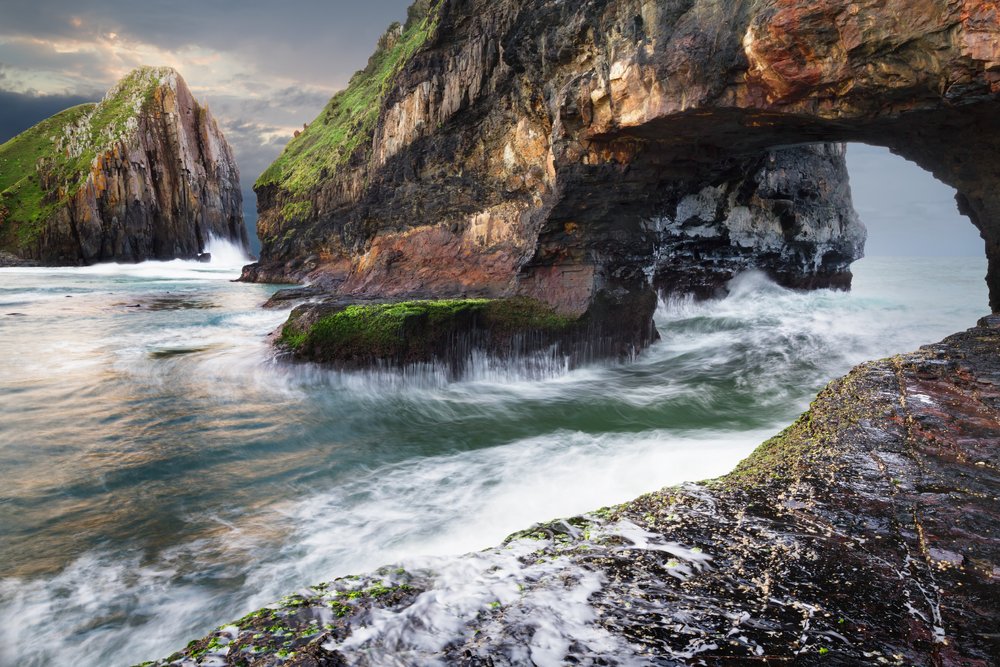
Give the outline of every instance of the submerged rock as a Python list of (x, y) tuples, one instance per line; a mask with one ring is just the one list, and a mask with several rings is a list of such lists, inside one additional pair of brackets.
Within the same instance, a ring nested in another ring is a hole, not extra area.
[(210, 111), (195, 100), (183, 79), (174, 69), (142, 67), (125, 76), (99, 103), (77, 106), (53, 116), (0, 146), (0, 251), (47, 265), (73, 265), (107, 261), (136, 262), (149, 259), (205, 259), (203, 251), (212, 236), (249, 247), (243, 219), (239, 174), (233, 154)]
[(511, 537), (500, 547), (462, 557), (417, 560), (361, 577), (351, 577), (309, 588), (219, 630), (155, 665), (518, 665), (541, 664), (628, 665), (993, 665), (1000, 656), (1000, 496), (1000, 328), (990, 319), (978, 326), (914, 353), (865, 364), (828, 386), (796, 424), (764, 444), (730, 474), (714, 481), (671, 488), (593, 514), (537, 526)]

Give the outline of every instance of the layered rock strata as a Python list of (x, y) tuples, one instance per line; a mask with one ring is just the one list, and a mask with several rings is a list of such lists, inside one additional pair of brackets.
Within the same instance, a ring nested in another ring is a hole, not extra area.
[(43, 122), (0, 146), (0, 251), (48, 265), (72, 265), (108, 261), (134, 262), (150, 259), (196, 258), (213, 237), (249, 246), (242, 215), (239, 173), (233, 154), (210, 111), (197, 103), (183, 79), (171, 68), (146, 68), (137, 69), (119, 82), (99, 104), (74, 107)]
[(729, 475), (715, 481), (667, 489), (589, 515), (537, 526), (509, 538), (502, 547), (459, 558), (409, 563), (308, 588), (221, 629), (156, 665), (403, 665), (446, 664), (470, 667), (531, 664), (672, 665), (993, 665), (1000, 656), (1000, 520), (1000, 319), (994, 317), (967, 331), (913, 353), (863, 365), (827, 387), (795, 425), (763, 445)]
[[(389, 31), (371, 62), (258, 181), (263, 261), (245, 271), (246, 280), (320, 281), (343, 296), (392, 297), (423, 291), (435, 296), (529, 296), (567, 313), (584, 313), (600, 293), (608, 300), (648, 289), (651, 272), (668, 289), (707, 291), (738, 266), (759, 265), (790, 285), (842, 284), (861, 235), (843, 203), (842, 184), (809, 182), (820, 174), (835, 175), (838, 161), (828, 148), (811, 155), (789, 147), (848, 141), (879, 144), (915, 161), (958, 190), (959, 203), (985, 237), (994, 305), (1000, 306), (1000, 164), (1000, 131), (995, 120), (1000, 88), (1000, 27), (994, 2), (907, 0), (903, 3), (777, 0), (655, 2), (607, 0), (561, 3), (538, 0), (442, 0), (415, 4), (408, 22)], [(777, 163), (805, 165), (800, 189), (754, 175), (773, 158)], [(718, 207), (694, 225), (684, 220), (685, 212), (714, 204)], [(825, 198), (833, 215), (818, 215), (812, 204)]]

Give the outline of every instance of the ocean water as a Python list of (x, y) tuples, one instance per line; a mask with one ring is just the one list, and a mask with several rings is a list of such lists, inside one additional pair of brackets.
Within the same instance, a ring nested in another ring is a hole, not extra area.
[(854, 291), (798, 293), (780, 289), (758, 273), (738, 277), (720, 302), (663, 302), (656, 316), (663, 339), (630, 364), (598, 365), (568, 372), (558, 360), (510, 368), (479, 358), (463, 381), (450, 383), (434, 368), (347, 374), (275, 360), (265, 338), (288, 314), (259, 308), (275, 287), (232, 283), (245, 257), (217, 245), (212, 264), (173, 262), (71, 269), (2, 269), (0, 282), (0, 665), (123, 665), (163, 656), (217, 626), (306, 585), (418, 556), (443, 557), (482, 549), (537, 521), (581, 513), (669, 485), (724, 474), (757, 445), (790, 423), (823, 385), (861, 361), (910, 350), (972, 325), (986, 311), (985, 260), (978, 258), (869, 258), (857, 263)]

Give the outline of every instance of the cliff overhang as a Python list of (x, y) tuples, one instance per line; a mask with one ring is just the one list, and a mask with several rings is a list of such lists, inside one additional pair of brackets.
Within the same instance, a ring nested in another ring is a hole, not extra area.
[(1000, 23), (995, 2), (911, 0), (902, 3), (778, 0), (651, 2), (608, 0), (562, 3), (526, 1), (443, 0), (416, 3), (406, 24), (390, 29), (370, 62), (258, 182), (262, 261), (245, 269), (244, 280), (312, 281), (339, 297), (407, 299), (416, 294), (437, 298), (522, 296), (546, 302), (564, 314), (584, 315), (594, 302), (656, 289), (711, 294), (742, 268), (761, 268), (786, 284), (805, 287), (850, 285), (850, 262), (860, 256), (865, 235), (851, 206), (838, 142), (855, 141), (880, 145), (914, 161), (957, 190), (958, 206), (980, 230), (990, 262), (991, 306), (1000, 310), (1000, 148)]

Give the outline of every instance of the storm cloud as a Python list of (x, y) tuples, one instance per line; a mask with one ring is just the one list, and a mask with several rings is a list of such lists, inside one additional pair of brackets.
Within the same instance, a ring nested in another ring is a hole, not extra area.
[[(0, 90), (0, 143), (1, 143), (27, 129), (40, 120), (73, 106), (97, 100), (95, 96), (75, 95), (42, 95), (26, 93), (17, 93)], [(2, 76), (0, 76), (0, 85), (2, 85)]]

